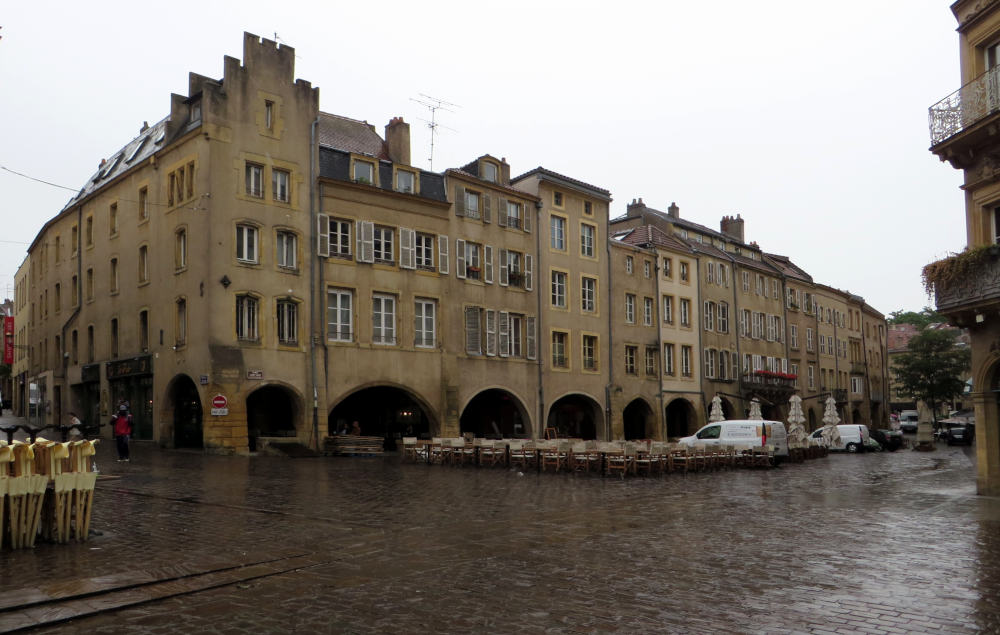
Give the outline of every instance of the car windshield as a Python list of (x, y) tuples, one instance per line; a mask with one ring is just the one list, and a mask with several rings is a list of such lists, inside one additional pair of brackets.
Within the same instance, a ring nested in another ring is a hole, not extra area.
[(720, 436), (721, 426), (710, 426), (698, 432), (697, 438), (702, 439), (718, 439)]

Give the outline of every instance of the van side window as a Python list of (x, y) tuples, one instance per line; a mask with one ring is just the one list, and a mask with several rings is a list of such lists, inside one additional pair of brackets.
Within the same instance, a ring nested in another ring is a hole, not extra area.
[(697, 439), (716, 439), (720, 438), (721, 426), (711, 426), (700, 431), (697, 435)]

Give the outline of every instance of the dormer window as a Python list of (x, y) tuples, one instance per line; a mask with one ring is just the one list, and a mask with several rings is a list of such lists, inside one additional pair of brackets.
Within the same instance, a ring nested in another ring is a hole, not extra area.
[(415, 193), (414, 185), (415, 179), (413, 173), (407, 171), (399, 170), (396, 175), (396, 191), (404, 193)]
[(483, 179), (490, 182), (494, 183), (498, 183), (498, 170), (496, 165), (488, 162), (483, 162)]
[(201, 120), (202, 116), (202, 107), (201, 100), (199, 99), (189, 104), (190, 114), (190, 119), (192, 122), (196, 121)]
[(374, 165), (371, 163), (363, 161), (355, 161), (354, 166), (354, 181), (356, 182), (370, 184), (374, 183)]

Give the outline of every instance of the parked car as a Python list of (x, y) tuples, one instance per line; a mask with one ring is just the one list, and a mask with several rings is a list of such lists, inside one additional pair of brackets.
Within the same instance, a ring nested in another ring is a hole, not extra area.
[[(866, 425), (860, 424), (842, 424), (837, 426), (840, 436), (840, 442), (829, 447), (830, 451), (844, 451), (850, 453), (858, 453), (863, 452), (867, 449), (870, 439), (870, 433)], [(822, 440), (822, 427), (811, 434), (811, 438)]]
[(787, 434), (783, 423), (774, 421), (744, 420), (732, 420), (713, 423), (705, 426), (693, 435), (679, 439), (679, 443), (690, 445), (699, 444), (742, 445), (750, 445), (756, 447), (771, 445), (775, 446), (775, 456), (779, 461), (788, 457)]
[(945, 430), (944, 438), (948, 445), (961, 444), (973, 444), (975, 440), (975, 425), (970, 422), (965, 423), (950, 423)]
[(880, 445), (879, 451), (884, 450), (892, 452), (896, 451), (904, 445), (904, 440), (901, 432), (896, 430), (888, 430), (874, 429), (870, 431), (870, 437)]
[(899, 421), (900, 419), (900, 429), (904, 432), (913, 433), (917, 432), (919, 423), (919, 416), (916, 410), (905, 410), (900, 413)]

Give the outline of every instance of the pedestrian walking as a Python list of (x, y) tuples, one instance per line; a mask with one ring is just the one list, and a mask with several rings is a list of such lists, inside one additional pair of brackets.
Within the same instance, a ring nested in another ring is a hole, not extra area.
[(133, 421), (132, 417), (128, 412), (127, 406), (124, 403), (119, 406), (119, 413), (113, 418), (111, 422), (116, 440), (116, 444), (119, 457), (118, 462), (122, 461), (129, 462), (129, 439), (133, 430)]

